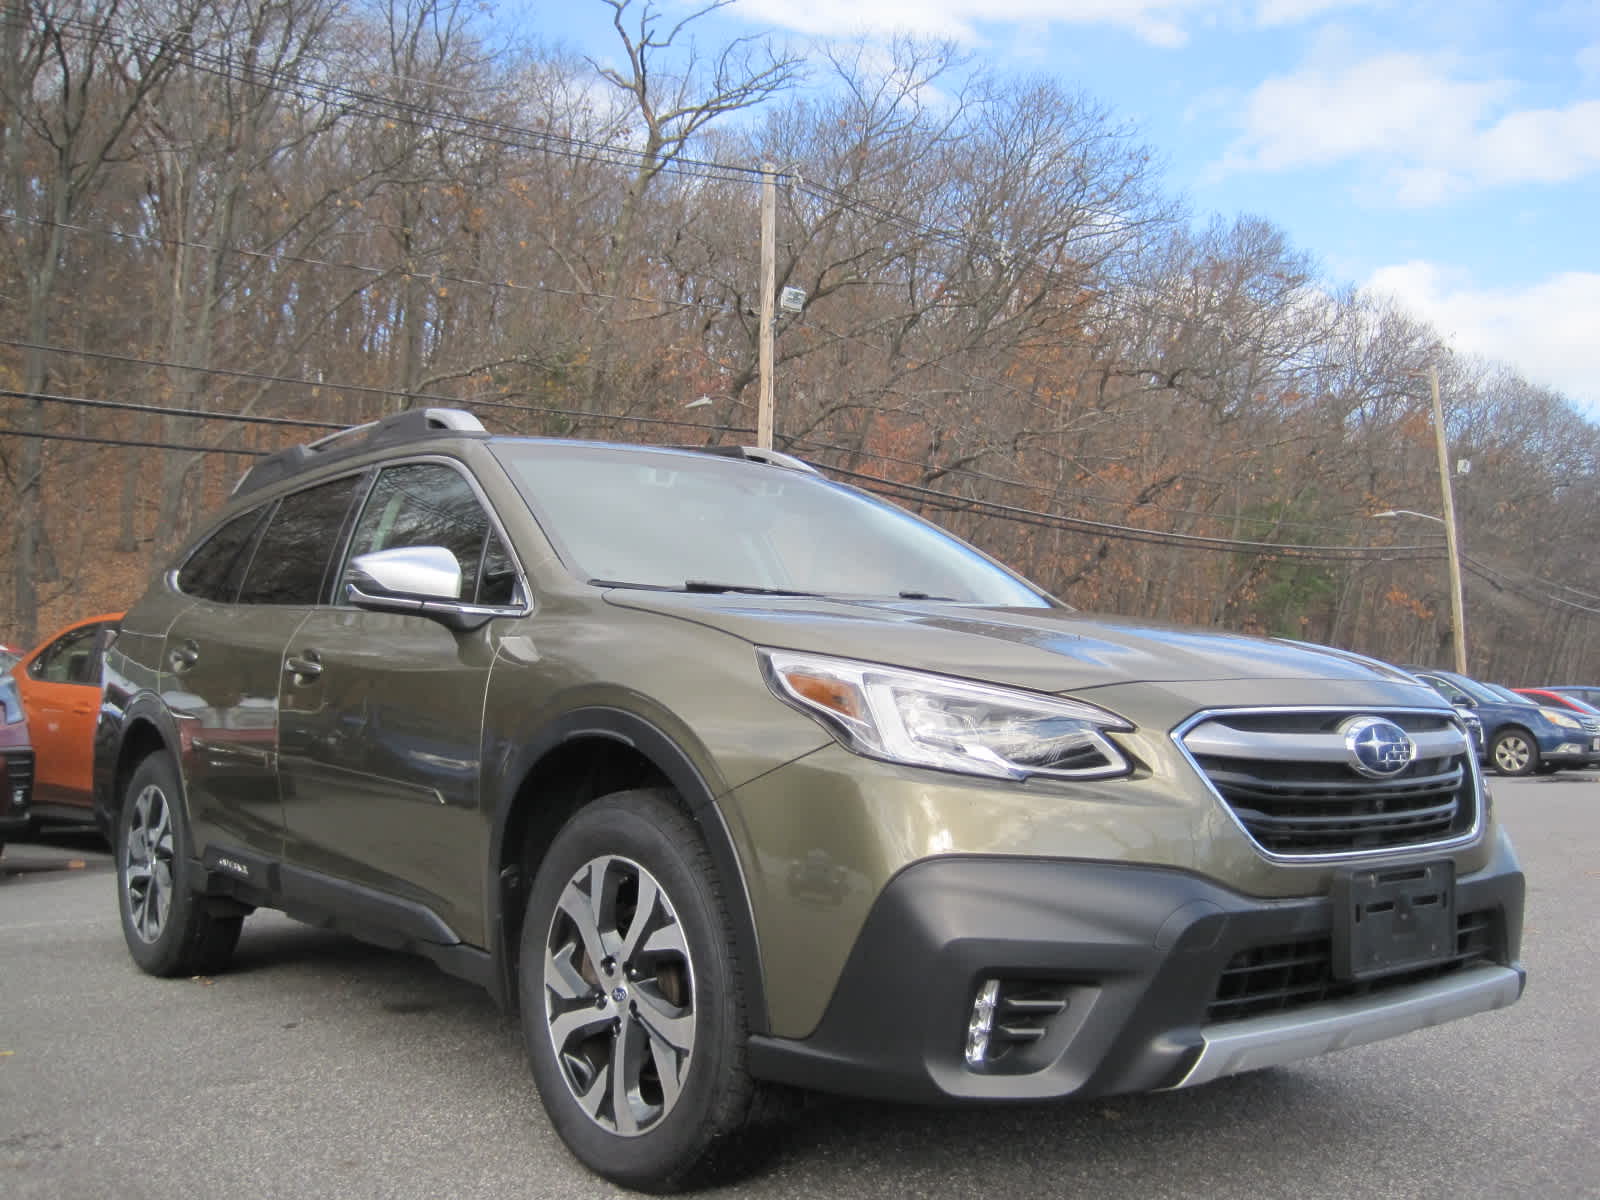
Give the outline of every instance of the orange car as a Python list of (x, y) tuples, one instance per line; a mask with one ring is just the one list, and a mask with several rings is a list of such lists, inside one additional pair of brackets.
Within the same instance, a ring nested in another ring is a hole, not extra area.
[(101, 698), (101, 670), (104, 652), (123, 615), (119, 612), (94, 616), (66, 625), (27, 653), (10, 669), (26, 715), (34, 755), (32, 828), (59, 825), (93, 825), (92, 788), (93, 745)]

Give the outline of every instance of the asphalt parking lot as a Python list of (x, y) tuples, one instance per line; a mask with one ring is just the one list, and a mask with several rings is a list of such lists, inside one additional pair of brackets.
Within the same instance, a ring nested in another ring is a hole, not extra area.
[[(571, 1161), (544, 1120), (512, 1026), (481, 992), (421, 962), (260, 913), (247, 922), (233, 971), (217, 977), (163, 982), (138, 973), (121, 944), (109, 857), (90, 839), (8, 846), (0, 863), (0, 1195), (16, 1198), (324, 1197), (423, 1198), (588, 1197), (620, 1194)], [(1493, 782), (1498, 809), (1515, 838), (1530, 880), (1524, 950), (1530, 989), (1511, 1010), (1184, 1092), (995, 1110), (928, 1110), (810, 1097), (793, 1114), (766, 1170), (715, 1194), (760, 1197), (1293, 1197), (1600, 1196), (1600, 993), (1592, 929), (1600, 904), (1600, 776), (1564, 774), (1541, 780)]]

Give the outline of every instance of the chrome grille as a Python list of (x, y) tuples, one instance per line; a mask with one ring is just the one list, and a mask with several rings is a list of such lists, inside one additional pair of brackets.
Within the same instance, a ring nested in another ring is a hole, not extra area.
[[(1472, 832), (1477, 814), (1473, 753), (1467, 733), (1448, 715), (1431, 711), (1345, 710), (1249, 710), (1204, 714), (1182, 732), (1180, 742), (1242, 827), (1263, 851), (1278, 857), (1309, 858), (1422, 847), (1449, 841)], [(1415, 760), (1391, 778), (1373, 778), (1358, 772), (1340, 726), (1361, 716), (1378, 716), (1401, 727), (1416, 748)]]

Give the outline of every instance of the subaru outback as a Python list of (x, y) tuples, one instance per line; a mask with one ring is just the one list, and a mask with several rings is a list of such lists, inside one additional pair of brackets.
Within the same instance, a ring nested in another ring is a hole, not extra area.
[(1176, 1089), (1496, 1009), (1520, 997), (1523, 876), (1493, 813), (1462, 717), (1417, 679), (1374, 660), (1299, 643), (1086, 617), (930, 523), (772, 451), (668, 448), (492, 436), (469, 413), (417, 409), (260, 460), (223, 510), (129, 610), (109, 654), (95, 764), (98, 813), (115, 846), (121, 924), (134, 961), (158, 977), (222, 969), (250, 912), (264, 907), (418, 954), (484, 987), (520, 1018), (532, 1071), (552, 1125), (578, 1159), (614, 1182), (657, 1192), (692, 1186), (730, 1170), (764, 1095), (787, 1086), (912, 1102), (975, 1103)]

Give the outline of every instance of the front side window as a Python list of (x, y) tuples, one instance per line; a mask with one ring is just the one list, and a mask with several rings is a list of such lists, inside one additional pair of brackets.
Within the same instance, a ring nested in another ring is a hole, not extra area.
[(256, 546), (241, 587), (239, 602), (253, 604), (314, 605), (326, 601), (324, 582), (328, 565), (336, 551), (353, 496), (364, 476), (352, 475), (289, 495), (279, 502)]
[(492, 448), (572, 570), (588, 580), (653, 588), (713, 590), (720, 585), (741, 589), (872, 598), (922, 598), (999, 606), (1048, 607), (1050, 599), (963, 542), (898, 507), (808, 473), (702, 454), (507, 441)]
[(98, 624), (71, 630), (57, 639), (33, 661), (29, 669), (30, 676), (43, 682), (69, 684), (93, 684), (98, 682), (95, 667), (95, 638), (101, 628)]
[(461, 600), (471, 603), (506, 606), (516, 603), (516, 571), (474, 489), (459, 472), (441, 463), (413, 463), (387, 468), (379, 475), (351, 538), (350, 557), (382, 550), (424, 546), (441, 546), (454, 554), (462, 580)]

